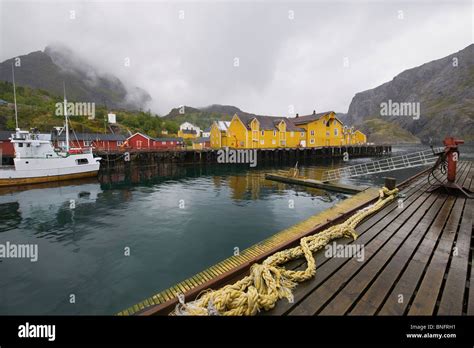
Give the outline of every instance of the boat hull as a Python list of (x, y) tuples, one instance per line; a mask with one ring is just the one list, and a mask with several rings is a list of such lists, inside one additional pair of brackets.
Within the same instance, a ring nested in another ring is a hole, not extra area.
[(15, 178), (0, 178), (0, 187), (24, 185), (53, 182), (60, 181), (78, 179), (97, 176), (98, 170), (76, 173), (56, 175), (41, 176), (37, 177)]

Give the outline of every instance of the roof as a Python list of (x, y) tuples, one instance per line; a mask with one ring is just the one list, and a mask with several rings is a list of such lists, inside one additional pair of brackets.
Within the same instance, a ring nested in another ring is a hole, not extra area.
[(293, 123), (296, 125), (298, 125), (311, 122), (317, 120), (318, 120), (322, 117), (331, 113), (333, 113), (333, 111), (326, 111), (328, 112), (318, 113), (314, 113), (310, 115), (301, 116), (293, 118), (292, 119)]
[(208, 127), (203, 131), (205, 132), (209, 132), (212, 130), (210, 129), (212, 128)]
[(287, 131), (305, 131), (305, 130), (296, 126), (293, 122), (294, 119), (290, 119), (286, 117), (268, 116), (263, 116), (241, 115), (237, 115), (242, 121), (249, 130), (251, 129), (250, 125), (253, 119), (257, 119), (260, 125), (260, 129), (267, 130), (277, 130), (277, 127), (280, 122), (285, 122)]
[(2, 99), (0, 99), (0, 104), (8, 104), (8, 102)]
[(220, 131), (226, 131), (229, 127), (231, 122), (229, 121), (216, 121), (215, 123)]
[(152, 140), (157, 141), (171, 141), (182, 142), (183, 140), (184, 139), (179, 137), (177, 138), (151, 138)]
[(196, 143), (201, 143), (210, 142), (210, 138), (208, 137), (200, 137), (195, 139), (191, 142)]
[[(81, 141), (122, 141), (127, 140), (125, 136), (121, 134), (115, 134), (107, 133), (109, 134), (93, 133), (72, 133), (68, 136), (70, 137), (70, 141), (80, 140)], [(60, 135), (55, 137), (53, 136), (55, 140), (64, 141), (65, 139), (65, 132)]]

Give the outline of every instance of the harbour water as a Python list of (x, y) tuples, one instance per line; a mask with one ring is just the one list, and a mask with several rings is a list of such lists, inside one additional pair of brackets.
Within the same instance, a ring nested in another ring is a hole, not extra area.
[[(332, 206), (347, 196), (339, 194), (267, 181), (263, 178), (266, 173), (287, 170), (289, 166), (248, 168), (245, 164), (234, 166), (222, 164), (212, 166), (172, 165), (138, 168), (131, 173), (103, 173), (96, 179), (33, 187), (27, 190), (7, 189), (0, 192), (0, 245), (13, 244), (29, 244), (38, 246), (38, 261), (32, 262), (26, 258), (0, 258), (0, 314), (113, 314), (230, 256), (238, 249), (242, 250), (308, 217)], [(413, 168), (406, 170), (345, 180), (350, 183), (381, 186), (384, 176), (396, 177), (399, 182), (424, 169)], [(326, 162), (300, 168), (301, 175), (318, 179), (323, 170), (343, 164), (337, 161)], [(422, 146), (393, 148), (393, 155), (427, 149)], [(474, 160), (472, 147), (467, 147), (461, 159)], [(349, 164), (371, 161), (375, 158), (349, 160)]]

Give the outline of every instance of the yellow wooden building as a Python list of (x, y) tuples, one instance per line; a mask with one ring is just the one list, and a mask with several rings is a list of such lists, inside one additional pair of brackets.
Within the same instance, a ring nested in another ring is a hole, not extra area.
[(354, 144), (361, 144), (366, 142), (366, 136), (361, 132), (347, 127), (337, 118), (335, 113), (331, 111), (323, 113), (300, 116), (294, 118), (263, 116), (257, 116), (245, 114), (239, 115), (235, 114), (230, 122), (217, 121), (211, 126), (210, 144), (212, 148), (230, 147), (235, 148), (279, 148), (286, 147), (290, 148), (305, 147), (340, 146)]

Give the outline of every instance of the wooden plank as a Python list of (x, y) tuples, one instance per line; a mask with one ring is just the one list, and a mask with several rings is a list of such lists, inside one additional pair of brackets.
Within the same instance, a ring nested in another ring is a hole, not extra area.
[(453, 254), (446, 281), (442, 295), (440, 305), (437, 312), (438, 315), (463, 315), (463, 309), (464, 293), (466, 286), (468, 268), (469, 252), (471, 241), (472, 228), (473, 224), (472, 213), (474, 209), (474, 200), (468, 200), (464, 209), (463, 216), (456, 244), (457, 252)]
[[(404, 203), (404, 210), (398, 209), (397, 204), (390, 204), (383, 208), (376, 214), (370, 217), (360, 224), (356, 229), (359, 236), (357, 242), (367, 245), (375, 237), (377, 230), (381, 230), (397, 219), (406, 209), (416, 202), (423, 193), (423, 189), (428, 187), (426, 181), (426, 177), (423, 177), (416, 181), (406, 189), (401, 191), (406, 195)], [(298, 285), (293, 292), (295, 300), (293, 304), (286, 301), (280, 301), (276, 307), (269, 311), (260, 313), (263, 315), (281, 315), (286, 313), (299, 304), (304, 297), (316, 287), (325, 281), (328, 277), (339, 269), (347, 260), (340, 258), (326, 258), (323, 251), (316, 253), (318, 267), (317, 270), (317, 276), (313, 279)], [(343, 244), (354, 243), (351, 239), (346, 238), (338, 240), (338, 244)], [(293, 269), (304, 269), (304, 261), (297, 261), (297, 266)]]
[[(378, 313), (380, 315), (403, 315), (407, 308), (414, 292), (424, 271), (438, 240), (446, 220), (448, 219), (449, 214), (448, 210), (442, 210), (435, 220), (433, 224), (407, 266), (400, 277)], [(463, 162), (460, 168), (464, 175), (462, 179), (466, 179), (468, 173), (471, 169), (470, 163)], [(455, 201), (455, 197), (452, 196), (448, 198), (449, 210), (451, 209)]]
[[(358, 271), (362, 264), (352, 259), (347, 262), (343, 266), (326, 281), (309, 295), (295, 308), (288, 314), (292, 315), (312, 315), (317, 313)], [(397, 220), (393, 221), (387, 226), (383, 228), (372, 228), (370, 231), (378, 236), (364, 248), (367, 263), (371, 258), (395, 233), (403, 224), (399, 221), (405, 221), (413, 215), (418, 219), (421, 218), (421, 213), (427, 210), (434, 200), (431, 194), (423, 193), (417, 200), (400, 214)]]
[(446, 201), (447, 196), (438, 198), (425, 216), (415, 229), (414, 233), (410, 237), (397, 252), (374, 282), (351, 311), (350, 315), (374, 315), (395, 283), (397, 279), (403, 271), (413, 255), (413, 253), (436, 218), (440, 214), (448, 215), (455, 200)]
[[(427, 187), (426, 182), (426, 175), (422, 180), (418, 180), (418, 182), (414, 183), (412, 183), (411, 188), (415, 190), (415, 192), (421, 193), (423, 189)], [(314, 283), (322, 283), (325, 279), (324, 280), (322, 276), (321, 278), (322, 272), (324, 272), (322, 267), (319, 267), (318, 270), (319, 271), (318, 276), (320, 280), (319, 282), (317, 281)], [(295, 304), (290, 307), (292, 308), (296, 308), (299, 304), (301, 301), (297, 298), (300, 296), (295, 296), (295, 300), (296, 298)], [(288, 305), (284, 302), (283, 303), (283, 307), (287, 307), (288, 309)], [(466, 163), (462, 163), (462, 167), (466, 167)], [(420, 185), (421, 181), (426, 183), (424, 185)], [(335, 262), (338, 262), (333, 260), (328, 264), (331, 264)], [(406, 204), (410, 201), (406, 200), (405, 204)], [(299, 290), (295, 290), (295, 294), (297, 291)], [(379, 211), (379, 213), (377, 215), (381, 213)], [(373, 233), (373, 229), (371, 232)], [(308, 290), (306, 290), (307, 294)], [(277, 308), (280, 307), (279, 305)], [(303, 295), (306, 296), (306, 294)]]
[(438, 244), (424, 276), (422, 282), (410, 307), (408, 315), (433, 315), (436, 303), (443, 279), (456, 233), (465, 201), (465, 199), (457, 199), (442, 233), (440, 240)]
[[(472, 239), (473, 223), (474, 199), (466, 200), (458, 235), (455, 243), (456, 253), (452, 252), (452, 257), (442, 295), (439, 307), (437, 311), (437, 315), (463, 315), (464, 293), (467, 292), (467, 311), (469, 315), (474, 315), (474, 313), (469, 312), (469, 307), (474, 300), (474, 291), (473, 289), (474, 283), (472, 279), (472, 262), (471, 265), (471, 280), (468, 284), (469, 257)], [(473, 171), (471, 167), (470, 175), (470, 183), (469, 187), (472, 191), (474, 187), (474, 181), (472, 177)], [(470, 291), (472, 297), (468, 296)]]
[[(443, 279), (447, 270), (448, 263), (452, 254), (454, 241), (457, 235), (460, 221), (466, 200), (465, 198), (457, 198), (455, 204), (448, 220), (444, 228), (436, 249), (433, 254), (425, 273), (423, 279), (409, 310), (408, 315), (431, 315), (435, 314), (437, 301), (442, 290)], [(466, 176), (463, 174), (458, 182), (462, 185)]]
[[(401, 249), (406, 251), (398, 254), (403, 258), (395, 258), (395, 262), (405, 264), (410, 255), (403, 246), (407, 243), (417, 242), (421, 238), (442, 205), (437, 203), (437, 195), (431, 195), (424, 205), (419, 207), (416, 211), (395, 233), (382, 248), (376, 251), (375, 255), (367, 262), (363, 263), (359, 272), (349, 280), (340, 291), (326, 306), (320, 313), (322, 315), (341, 315), (346, 314), (359, 296), (364, 293), (364, 289), (368, 286), (394, 254)], [(422, 225), (425, 218), (428, 222), (423, 228)], [(354, 259), (349, 262), (356, 262)]]

